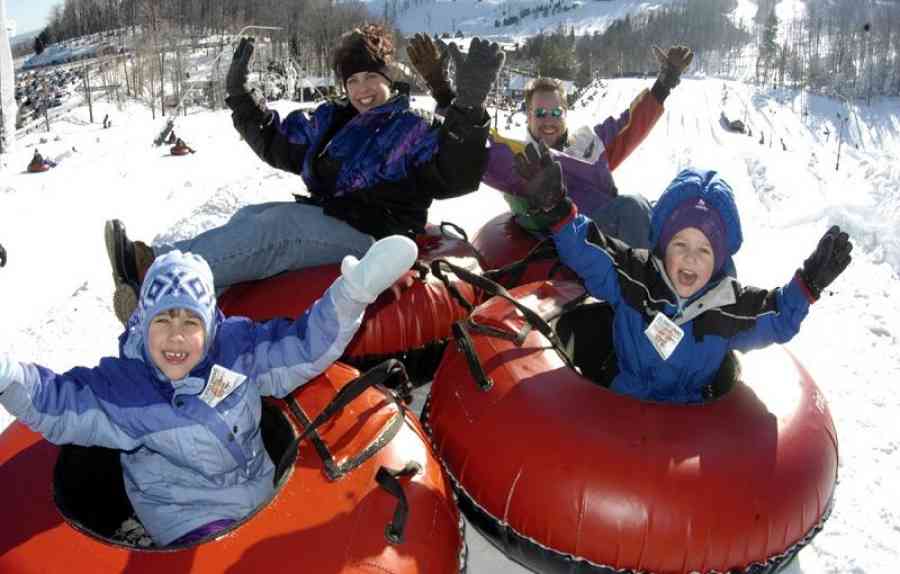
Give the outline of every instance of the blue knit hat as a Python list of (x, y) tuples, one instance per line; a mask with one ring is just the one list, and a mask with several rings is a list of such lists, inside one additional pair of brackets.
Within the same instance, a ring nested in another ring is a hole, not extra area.
[(145, 348), (147, 344), (149, 327), (153, 318), (161, 313), (174, 309), (185, 309), (199, 317), (203, 321), (206, 337), (204, 350), (208, 350), (215, 336), (217, 311), (213, 277), (210, 267), (201, 256), (174, 250), (156, 258), (146, 274), (142, 285), (139, 302), (141, 330)]
[(660, 256), (664, 256), (666, 246), (673, 236), (686, 227), (696, 227), (704, 233), (712, 246), (715, 254), (715, 271), (721, 269), (725, 262), (739, 250), (743, 239), (740, 219), (731, 187), (714, 171), (685, 169), (671, 182), (654, 207), (651, 220), (650, 243)]
[(663, 225), (658, 244), (660, 253), (664, 254), (672, 238), (684, 229), (692, 227), (701, 231), (710, 243), (714, 254), (714, 266), (713, 273), (719, 272), (728, 256), (726, 244), (726, 230), (724, 222), (717, 209), (708, 204), (702, 197), (697, 196), (686, 199), (674, 209)]

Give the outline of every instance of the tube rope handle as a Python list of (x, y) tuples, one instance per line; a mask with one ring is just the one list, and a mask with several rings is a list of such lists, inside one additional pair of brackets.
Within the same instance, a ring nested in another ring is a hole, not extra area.
[(390, 494), (397, 498), (397, 504), (392, 519), (385, 528), (385, 536), (390, 544), (402, 544), (404, 540), (405, 529), (409, 511), (409, 503), (400, 483), (399, 479), (413, 476), (421, 471), (421, 467), (416, 461), (410, 461), (402, 469), (396, 470), (381, 466), (378, 471), (375, 478), (377, 484)]
[[(402, 363), (395, 359), (390, 359), (379, 364), (341, 388), (332, 400), (306, 428), (303, 433), (296, 437), (284, 452), (277, 467), (275, 476), (282, 476), (288, 465), (292, 454), (296, 451), (302, 441), (323, 424), (370, 387), (383, 384), (392, 377), (401, 375), (408, 385), (408, 377)], [(400, 388), (405, 386), (401, 383)]]

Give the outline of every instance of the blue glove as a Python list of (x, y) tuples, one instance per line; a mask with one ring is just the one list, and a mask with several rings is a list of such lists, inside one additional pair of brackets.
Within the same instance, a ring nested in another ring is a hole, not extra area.
[(350, 254), (344, 258), (341, 267), (343, 283), (349, 297), (359, 303), (370, 304), (386, 289), (392, 285), (410, 268), (417, 258), (418, 250), (415, 242), (405, 236), (394, 235), (383, 238), (371, 246), (361, 261)]

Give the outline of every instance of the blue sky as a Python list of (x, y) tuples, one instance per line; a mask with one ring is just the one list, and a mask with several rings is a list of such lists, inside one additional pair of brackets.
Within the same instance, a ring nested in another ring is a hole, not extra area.
[(7, 16), (16, 22), (16, 35), (42, 29), (47, 23), (47, 19), (54, 5), (62, 5), (65, 0), (5, 0), (6, 4), (6, 12)]

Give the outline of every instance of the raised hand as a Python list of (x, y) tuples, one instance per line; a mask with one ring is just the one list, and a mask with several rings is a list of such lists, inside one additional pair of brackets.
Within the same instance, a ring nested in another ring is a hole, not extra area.
[(243, 37), (235, 51), (226, 78), (226, 90), (229, 96), (237, 96), (251, 93), (247, 83), (248, 81), (249, 65), (255, 49), (255, 38), (251, 37)]
[(532, 142), (526, 148), (524, 153), (517, 154), (515, 158), (515, 168), (518, 174), (526, 181), (525, 198), (529, 206), (529, 211), (533, 214), (540, 213), (549, 214), (553, 220), (552, 226), (566, 218), (572, 210), (572, 203), (567, 194), (560, 163), (553, 159), (546, 145), (540, 140), (536, 149)]
[(797, 272), (807, 287), (814, 300), (818, 300), (824, 289), (828, 286), (844, 271), (851, 261), (852, 244), (847, 233), (842, 231), (839, 226), (835, 225), (826, 232), (820, 240), (814, 252), (804, 261), (803, 267)]
[(234, 53), (233, 58), (226, 77), (226, 90), (228, 94), (226, 102), (233, 111), (237, 119), (249, 121), (262, 125), (266, 124), (270, 120), (271, 116), (264, 97), (258, 89), (251, 89), (248, 83), (249, 66), (255, 49), (255, 39), (251, 37), (243, 37)]
[(351, 299), (364, 304), (373, 303), (380, 293), (392, 285), (412, 266), (418, 254), (417, 244), (406, 236), (394, 235), (383, 238), (372, 245), (361, 260), (349, 254), (342, 260), (341, 271), (345, 286)]
[(450, 52), (446, 45), (439, 41), (435, 43), (428, 34), (417, 33), (410, 40), (406, 50), (412, 65), (425, 81), (432, 95), (445, 94), (450, 92), (449, 77)]
[(455, 104), (463, 108), (484, 108), (487, 96), (497, 79), (499, 72), (505, 60), (505, 55), (498, 44), (480, 40), (476, 36), (470, 44), (468, 54), (463, 54), (454, 42), (450, 44), (449, 49), (455, 68), (455, 81), (457, 93)]
[(679, 82), (682, 74), (690, 64), (693, 58), (693, 53), (691, 49), (685, 46), (673, 46), (664, 52), (662, 49), (655, 45), (652, 48), (655, 57), (660, 66), (659, 79), (664, 86), (670, 89), (674, 88)]

